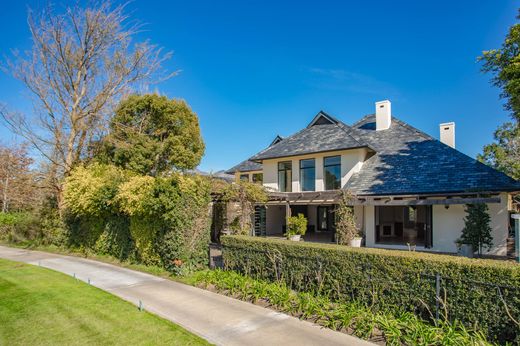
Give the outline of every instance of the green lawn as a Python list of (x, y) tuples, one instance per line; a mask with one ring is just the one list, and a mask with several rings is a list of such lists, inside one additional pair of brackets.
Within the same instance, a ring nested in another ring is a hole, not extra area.
[(82, 345), (86, 344), (99, 345), (156, 345), (160, 344), (177, 345), (207, 345), (207, 342), (176, 325), (149, 313), (140, 311), (133, 305), (101, 290), (66, 275), (43, 268), (0, 259), (0, 345)]

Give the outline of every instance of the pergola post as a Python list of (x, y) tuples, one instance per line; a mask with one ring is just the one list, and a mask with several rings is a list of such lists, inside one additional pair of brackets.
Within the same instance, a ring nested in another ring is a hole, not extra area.
[(291, 211), (290, 204), (287, 200), (286, 205), (286, 225), (288, 224), (288, 220), (291, 216)]

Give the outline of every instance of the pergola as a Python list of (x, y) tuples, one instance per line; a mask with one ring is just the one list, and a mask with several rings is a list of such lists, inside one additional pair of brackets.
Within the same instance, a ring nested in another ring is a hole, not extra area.
[[(397, 195), (379, 195), (375, 196), (369, 195), (353, 195), (351, 202), (352, 206), (359, 205), (384, 206), (407, 206), (430, 205), (445, 205), (466, 204), (489, 203), (501, 203), (500, 192), (463, 192), (461, 193), (423, 194)], [(286, 205), (286, 215), (291, 216), (290, 205), (311, 205), (334, 204), (339, 203), (344, 190), (333, 190), (332, 191), (300, 192), (269, 192), (269, 198), (267, 205)]]

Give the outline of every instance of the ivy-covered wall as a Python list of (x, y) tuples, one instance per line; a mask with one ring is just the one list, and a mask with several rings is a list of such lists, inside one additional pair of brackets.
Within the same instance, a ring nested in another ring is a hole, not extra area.
[(206, 177), (174, 173), (166, 177), (156, 177), (137, 175), (111, 165), (93, 164), (87, 167), (79, 167), (66, 179), (64, 193), (67, 214), (65, 218), (67, 233), (66, 239), (67, 245), (143, 264), (161, 266), (173, 272), (205, 267), (208, 259), (207, 252), (210, 235), (211, 213), (210, 182)]

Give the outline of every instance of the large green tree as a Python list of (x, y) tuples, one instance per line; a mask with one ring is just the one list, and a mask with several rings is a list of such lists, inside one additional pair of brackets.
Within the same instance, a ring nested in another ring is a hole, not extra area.
[(155, 176), (175, 170), (193, 169), (199, 164), (204, 152), (205, 147), (201, 135), (197, 116), (183, 100), (177, 100), (154, 94), (146, 94), (144, 95), (132, 95), (120, 103), (110, 123), (110, 134), (105, 137), (100, 155), (102, 161), (108, 161), (137, 173)]
[[(518, 23), (511, 27), (501, 47), (483, 52), (483, 54), (479, 59), (483, 64), (482, 71), (493, 75), (491, 81), (493, 85), (500, 88), (501, 92), (500, 96), (506, 101), (503, 107), (511, 113), (512, 121), (501, 125), (494, 133), (494, 142), (485, 146), (482, 154), (478, 156), (479, 160), (517, 179), (520, 179), (520, 130), (519, 126), (520, 116), (520, 24)], [(517, 18), (520, 19), (520, 14)]]
[[(505, 108), (510, 111), (512, 116), (516, 121), (520, 120), (520, 24), (518, 23), (510, 28), (501, 48), (484, 51), (479, 60), (483, 62), (482, 71), (493, 74), (492, 82), (495, 86), (499, 87), (502, 91), (500, 96), (506, 100)], [(520, 13), (516, 18), (520, 20)]]

